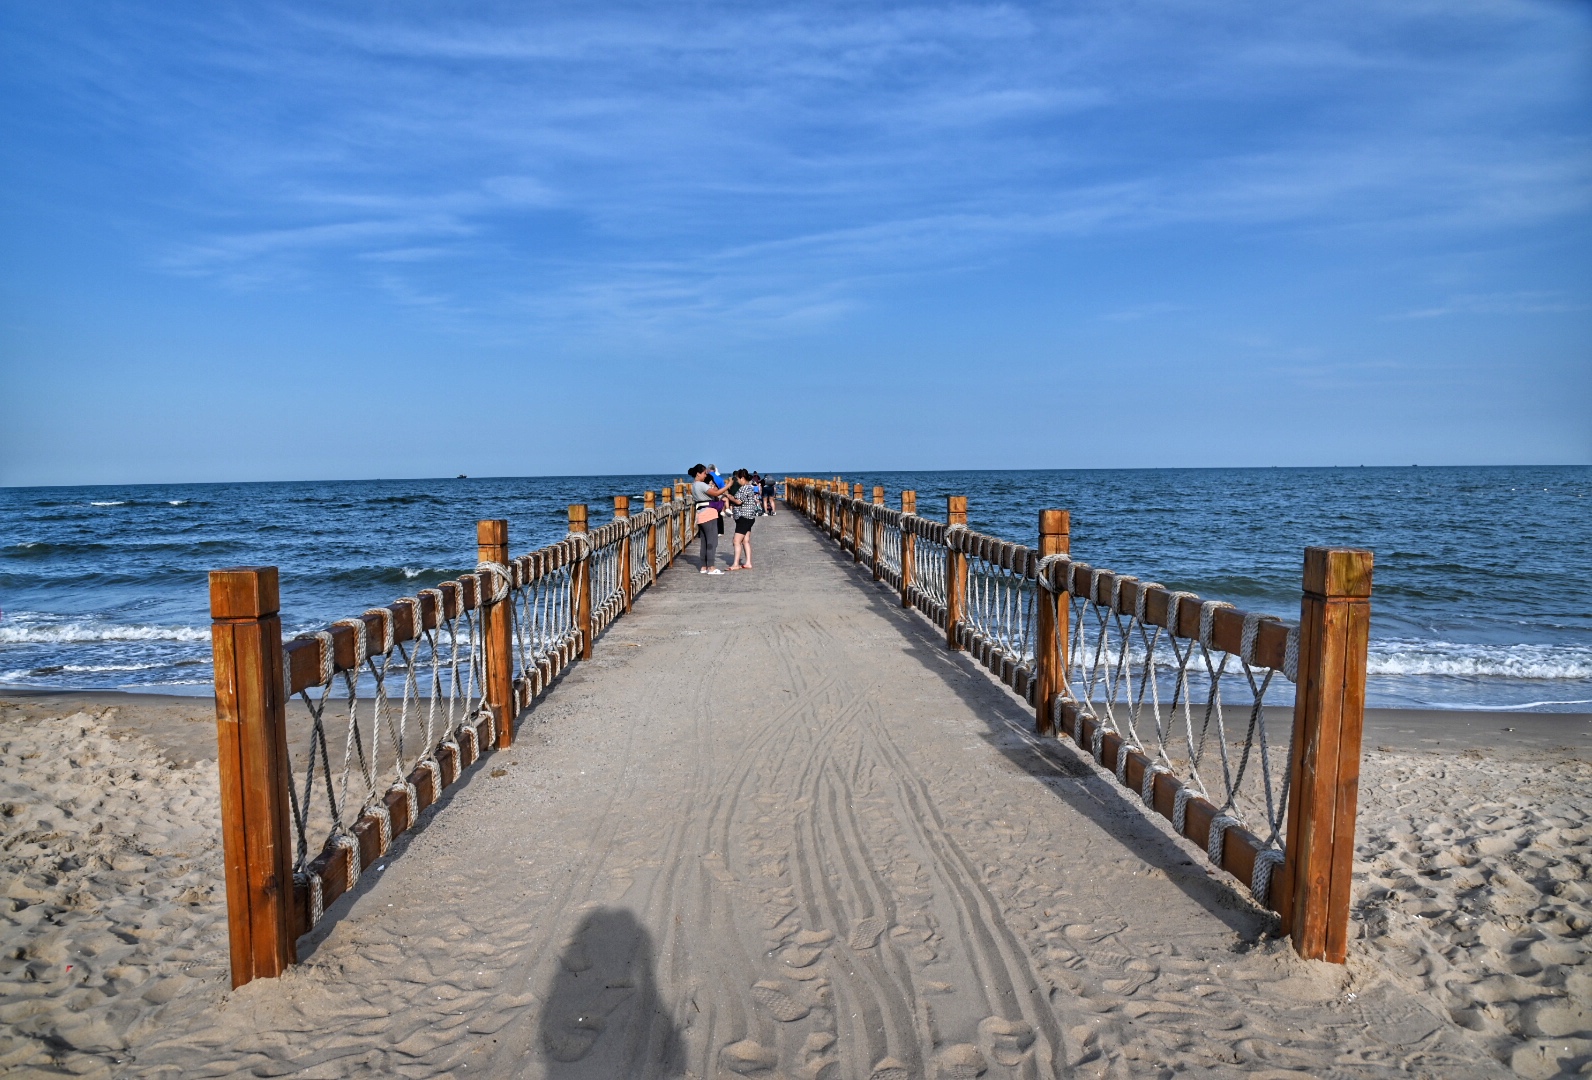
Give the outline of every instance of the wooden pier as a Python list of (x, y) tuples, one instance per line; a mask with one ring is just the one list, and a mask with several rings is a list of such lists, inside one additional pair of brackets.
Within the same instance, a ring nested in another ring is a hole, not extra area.
[[(317, 1020), (297, 1024), (293, 1052), (262, 1046), (258, 1063), (337, 1059), (335, 1029), (443, 985), (471, 1030), (498, 1034), (463, 1059), (441, 1037), (371, 1062), (509, 1076), (534, 1059), (529, 1075), (918, 1077), (1066, 1075), (1090, 1060), (1174, 1057), (1180, 1031), (1192, 1038), (1232, 1008), (1255, 1009), (1280, 1031), (1331, 1019), (1330, 1003), (1282, 998), (1261, 1004), (1211, 974), (1238, 941), (1252, 947), (1291, 929), (1300, 953), (1342, 950), (1323, 904), (1320, 925), (1280, 922), (1143, 806), (1110, 775), (1118, 747), (1098, 770), (1101, 745), (1056, 703), (1068, 681), (1063, 667), (1006, 662), (970, 632), (980, 615), (979, 558), (1036, 570), (1018, 545), (937, 553), (965, 502), (935, 529), (894, 518), (895, 542), (861, 489), (804, 509), (818, 527), (788, 509), (754, 529), (755, 571), (708, 578), (680, 558), (694, 528), (683, 515), (615, 558), (615, 580), (649, 585), (593, 601), (578, 572), (564, 581), (575, 626), (606, 618), (606, 635), (585, 631), (551, 646), (569, 670), (504, 688), (488, 663), (485, 695), (510, 695), (518, 713), (480, 765), (421, 796), (413, 816), (395, 794), (381, 850), (364, 863), (334, 917), (306, 919), (302, 874), (297, 916), (272, 908), (271, 918), (309, 933), (284, 953), (244, 948), (256, 974), (302, 959)], [(1313, 603), (1324, 631), (1305, 631), (1299, 671), (1326, 665), (1299, 704), (1306, 718), (1337, 708), (1335, 762), (1347, 754), (1344, 660), (1321, 660), (1308, 632), (1347, 639), (1352, 700), (1352, 634), (1362, 613), (1334, 608), (1335, 598), (1366, 583), (1333, 579), (1330, 558)], [(1326, 775), (1319, 736), (1305, 755), (1318, 778), (1291, 786), (1293, 800), (1341, 813), (1346, 783), (1352, 849), (1352, 780), (1345, 765)], [(1099, 1019), (1150, 978), (1207, 1003), (1198, 1010)], [(1330, 830), (1312, 842), (1310, 890), (1336, 894)], [(1037, 616), (1040, 655), (1066, 656), (1067, 609)], [(1051, 515), (1034, 559), (1066, 552), (1066, 517)], [(914, 598), (903, 585), (935, 559), (943, 578)], [(1300, 904), (1302, 872), (1288, 867), (1288, 902)], [(1048, 733), (1045, 717), (1060, 716), (1065, 740)], [(238, 683), (239, 715), (257, 706)], [(264, 857), (284, 859), (285, 835)]]

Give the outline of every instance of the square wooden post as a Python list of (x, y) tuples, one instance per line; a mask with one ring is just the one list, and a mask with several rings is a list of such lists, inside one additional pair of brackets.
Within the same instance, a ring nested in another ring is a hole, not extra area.
[[(1053, 704), (1064, 685), (1068, 648), (1069, 620), (1063, 613), (1063, 597), (1039, 585), (1036, 589), (1036, 731), (1042, 735), (1054, 735)], [(1067, 510), (1049, 509), (1039, 511), (1039, 557), (1070, 553), (1070, 514)]]
[(669, 563), (671, 567), (675, 558), (684, 547), (686, 542), (683, 538), (687, 520), (690, 515), (682, 513), (679, 505), (684, 497), (682, 491), (682, 485), (677, 482), (672, 486), (671, 501), (676, 504), (676, 513), (672, 516), (670, 524), (670, 544)]
[(863, 495), (863, 486), (860, 482), (852, 485), (852, 542), (854, 558), (854, 563), (860, 563), (861, 555), (861, 542), (864, 526), (864, 515), (862, 503)]
[(1368, 550), (1312, 547), (1305, 551), (1286, 846), (1277, 902), (1283, 928), (1291, 933), (1296, 951), (1304, 958), (1346, 962), (1348, 925), (1363, 721), (1373, 559)]
[[(915, 534), (908, 531), (908, 523), (903, 519), (901, 533), (901, 580), (900, 584), (901, 606), (908, 609), (912, 606), (911, 591), (915, 570)], [(901, 511), (904, 516), (915, 516), (916, 490), (903, 490), (901, 494)]]
[(288, 795), (290, 775), (285, 728), (285, 696), (277, 568), (243, 567), (210, 572), (209, 578), (216, 701), (221, 808), (232, 981), (234, 988), (259, 977), (275, 977), (297, 960), (293, 928), (293, 842)]
[[(620, 539), (618, 557), (618, 568), (624, 612), (628, 613), (631, 609), (633, 599), (631, 578), (632, 558), (631, 537), (628, 533)], [(614, 496), (614, 520), (629, 520), (629, 496)]]
[[(961, 651), (959, 628), (965, 601), (968, 569), (966, 554), (954, 548), (952, 538), (948, 535), (946, 562), (946, 626), (947, 646), (954, 651)], [(947, 496), (947, 525), (965, 525), (967, 520), (966, 496)]]
[[(575, 612), (577, 629), (581, 636), (581, 660), (591, 659), (593, 647), (592, 633), (591, 552), (588, 544), (586, 553), (576, 563), (572, 569), (572, 601)], [(583, 504), (570, 504), (568, 508), (569, 533), (585, 535), (588, 531), (588, 507)]]
[[(877, 515), (871, 515), (871, 566), (872, 578), (876, 581), (881, 580), (882, 575), (881, 564), (881, 545), (883, 526), (881, 521)], [(884, 488), (880, 486), (874, 486), (872, 494), (872, 506), (877, 507), (883, 507), (885, 496)]]
[(657, 516), (658, 509), (655, 492), (649, 491), (644, 493), (644, 509), (652, 516), (646, 533), (647, 559), (650, 580), (656, 582), (659, 571), (657, 560)]
[[(481, 575), (488, 591), (481, 605), (485, 664), (484, 680), (487, 700), (496, 724), (497, 746), (501, 749), (512, 745), (517, 711), (513, 686), (512, 595), (505, 595), (502, 600), (493, 600), (502, 585), (492, 573)], [(480, 520), (477, 527), (478, 561), (508, 568), (510, 555), (507, 520)]]

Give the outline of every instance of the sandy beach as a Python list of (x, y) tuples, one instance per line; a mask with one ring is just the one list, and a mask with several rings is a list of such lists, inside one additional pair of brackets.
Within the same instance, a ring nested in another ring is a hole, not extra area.
[(0, 831), (7, 905), (0, 936), (0, 1071), (14, 1076), (737, 1076), (822, 1078), (1246, 1075), (1485, 1077), (1583, 1075), (1592, 1063), (1592, 884), (1592, 716), (1372, 711), (1368, 714), (1350, 962), (1345, 968), (1298, 960), (1263, 912), (1069, 745), (1034, 739), (1028, 709), (787, 515), (758, 526), (758, 571), (709, 580), (684, 567), (666, 575), (525, 720), (513, 749), (488, 756), (299, 947), (303, 963), (284, 977), (229, 990), (211, 702), (122, 694), (0, 694)]

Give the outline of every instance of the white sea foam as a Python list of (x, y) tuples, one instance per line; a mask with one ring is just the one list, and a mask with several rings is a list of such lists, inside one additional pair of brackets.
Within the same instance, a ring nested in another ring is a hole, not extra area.
[(1380, 676), (1446, 676), (1546, 680), (1592, 680), (1592, 648), (1584, 646), (1531, 644), (1497, 645), (1460, 644), (1440, 641), (1420, 641), (1372, 641), (1368, 658), (1368, 674)]
[(182, 506), (188, 504), (189, 500), (181, 499), (176, 500), (167, 500), (169, 506)]
[(127, 625), (111, 625), (100, 623), (67, 622), (54, 624), (0, 626), (0, 644), (81, 644), (101, 642), (130, 642), (151, 641), (200, 642), (209, 640), (210, 630), (183, 626)]
[(128, 501), (124, 500), (112, 500), (108, 501), (93, 501), (88, 505), (99, 507), (104, 507), (128, 505)]

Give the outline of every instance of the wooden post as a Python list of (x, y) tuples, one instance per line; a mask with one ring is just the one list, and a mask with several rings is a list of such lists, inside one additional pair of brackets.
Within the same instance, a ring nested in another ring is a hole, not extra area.
[(1284, 929), (1291, 932), (1296, 951), (1304, 958), (1344, 963), (1347, 955), (1348, 922), (1363, 719), (1373, 557), (1367, 550), (1312, 547), (1305, 552), (1293, 736), (1287, 837), (1277, 905)]
[[(656, 582), (659, 571), (656, 554), (657, 550), (656, 538), (657, 534), (656, 517), (654, 516), (646, 534), (647, 560), (650, 580)], [(644, 509), (655, 515), (657, 511), (656, 495), (653, 491), (644, 492)]]
[(854, 558), (854, 563), (860, 563), (861, 553), (861, 541), (864, 525), (864, 517), (861, 505), (863, 497), (863, 484), (855, 483), (852, 487), (853, 506), (852, 511), (852, 542)]
[[(882, 577), (880, 552), (883, 526), (878, 517), (874, 517), (871, 523), (871, 550), (872, 554), (871, 569), (873, 580), (878, 581)], [(872, 504), (876, 507), (883, 507), (885, 495), (883, 486), (874, 486), (872, 496)]]
[[(954, 651), (961, 651), (958, 631), (966, 593), (968, 562), (965, 554), (952, 548), (949, 543), (946, 558), (946, 631), (948, 647)], [(947, 496), (947, 525), (965, 525), (967, 520), (967, 501), (965, 496)]]
[[(671, 516), (669, 527), (669, 548), (668, 565), (672, 567), (673, 561), (677, 554), (684, 546), (679, 534), (685, 529), (684, 516), (678, 511)], [(677, 504), (682, 500), (681, 485), (676, 482), (670, 492), (670, 501)]]
[[(631, 582), (632, 554), (631, 536), (627, 535), (620, 540), (618, 556), (618, 568), (624, 612), (628, 613), (631, 609), (633, 599)], [(614, 520), (629, 520), (629, 496), (614, 496)]]
[[(1063, 614), (1062, 598), (1042, 587), (1036, 587), (1036, 731), (1042, 735), (1054, 735), (1053, 703), (1063, 688), (1068, 651), (1069, 618)], [(1039, 511), (1039, 540), (1038, 553), (1040, 557), (1070, 553), (1070, 514), (1067, 510), (1049, 509)]]
[(293, 929), (293, 844), (288, 797), (290, 775), (285, 728), (285, 698), (277, 568), (244, 567), (214, 571), (209, 575), (226, 892), (233, 987), (238, 987), (258, 977), (275, 977), (297, 960)]
[[(574, 592), (572, 599), (575, 609), (577, 629), (581, 635), (582, 645), (581, 660), (591, 659), (593, 648), (592, 631), (591, 582), (591, 555), (588, 547), (588, 553), (577, 561), (573, 569), (572, 587)], [(583, 504), (570, 504), (568, 508), (570, 534), (586, 534), (588, 530), (588, 507)]]
[[(513, 684), (512, 599), (506, 598), (498, 603), (485, 598), (481, 605), (485, 663), (484, 680), (487, 700), (496, 724), (497, 746), (501, 749), (512, 745), (516, 714)], [(510, 561), (507, 520), (480, 520), (477, 529), (479, 561), (493, 563), (507, 568)], [(486, 578), (489, 597), (496, 592), (497, 584), (489, 574)]]
[[(905, 520), (903, 522), (901, 541), (901, 580), (900, 585), (901, 607), (912, 607), (910, 592), (915, 571), (915, 535), (907, 531)], [(915, 490), (903, 490), (901, 494), (901, 509), (903, 515), (915, 515), (915, 506), (916, 494)]]

